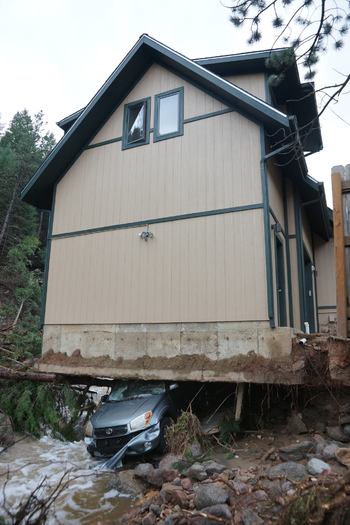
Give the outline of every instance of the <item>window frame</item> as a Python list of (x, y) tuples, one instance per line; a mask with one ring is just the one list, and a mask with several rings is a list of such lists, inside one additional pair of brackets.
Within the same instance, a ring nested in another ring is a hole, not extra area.
[[(145, 145), (150, 143), (150, 127), (151, 101), (151, 97), (147, 97), (142, 99), (141, 99), (128, 103), (124, 105), (123, 123), (122, 146), (123, 150)], [(145, 138), (141, 141), (129, 143), (128, 140), (128, 125), (129, 109), (133, 106), (141, 103), (145, 103), (146, 112), (145, 121)]]
[[(154, 122), (153, 140), (156, 142), (169, 139), (175, 137), (180, 136), (184, 134), (184, 87), (180, 87), (164, 92), (155, 95)], [(179, 123), (179, 130), (165, 134), (160, 134), (159, 131), (160, 102), (161, 99), (175, 94), (179, 94), (179, 105), (178, 109)]]

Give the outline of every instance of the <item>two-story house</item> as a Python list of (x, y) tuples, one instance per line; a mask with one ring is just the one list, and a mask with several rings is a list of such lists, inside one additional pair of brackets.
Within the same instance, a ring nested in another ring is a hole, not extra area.
[(187, 380), (277, 382), (297, 383), (302, 380), (290, 365), (293, 332), (299, 330), (318, 331), (335, 315), (335, 292), (331, 218), (326, 202), (323, 185), (309, 176), (304, 156), (321, 150), (322, 144), (313, 83), (301, 83), (295, 61), (283, 74), (284, 78), (273, 87), (267, 80), (274, 71), (268, 67), (269, 51), (247, 53), (191, 60), (145, 34), (139, 40), (85, 108), (57, 123), (66, 133), (21, 193), (24, 201), (51, 212), (43, 305), (43, 355), (39, 369), (62, 373)]

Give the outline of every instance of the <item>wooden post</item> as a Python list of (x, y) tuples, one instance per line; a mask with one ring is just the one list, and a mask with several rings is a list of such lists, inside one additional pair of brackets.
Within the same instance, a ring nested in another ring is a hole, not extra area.
[(345, 258), (344, 235), (343, 201), (342, 188), (342, 174), (341, 167), (337, 167), (332, 170), (333, 215), (334, 233), (335, 262), (336, 268), (336, 290), (337, 312), (337, 335), (341, 337), (347, 337), (347, 290), (346, 281)]
[(239, 383), (236, 388), (235, 409), (235, 421), (240, 421), (242, 408), (243, 400), (245, 385), (244, 383)]

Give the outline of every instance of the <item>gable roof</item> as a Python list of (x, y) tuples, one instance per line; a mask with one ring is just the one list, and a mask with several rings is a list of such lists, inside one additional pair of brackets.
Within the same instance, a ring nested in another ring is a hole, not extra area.
[[(97, 131), (140, 79), (152, 63), (156, 62), (171, 69), (177, 74), (184, 77), (202, 89), (207, 91), (224, 103), (238, 110), (250, 118), (263, 124), (272, 131), (283, 129), (289, 130), (289, 119), (285, 114), (271, 106), (257, 97), (221, 78), (216, 74), (152, 38), (143, 34), (130, 51), (81, 113), (23, 189), (21, 195), (22, 199), (40, 208), (50, 209), (51, 205), (54, 184), (62, 177)], [(74, 114), (62, 120), (73, 118)]]

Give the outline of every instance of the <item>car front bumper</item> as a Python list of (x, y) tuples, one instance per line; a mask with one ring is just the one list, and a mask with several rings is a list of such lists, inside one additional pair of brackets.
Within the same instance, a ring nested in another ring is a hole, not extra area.
[(126, 455), (140, 455), (146, 452), (156, 449), (160, 441), (160, 424), (158, 423), (146, 429), (138, 432), (125, 435), (120, 437), (106, 438), (85, 437), (85, 442), (87, 445), (87, 449), (90, 454), (95, 457), (110, 457), (123, 448), (126, 447)]

